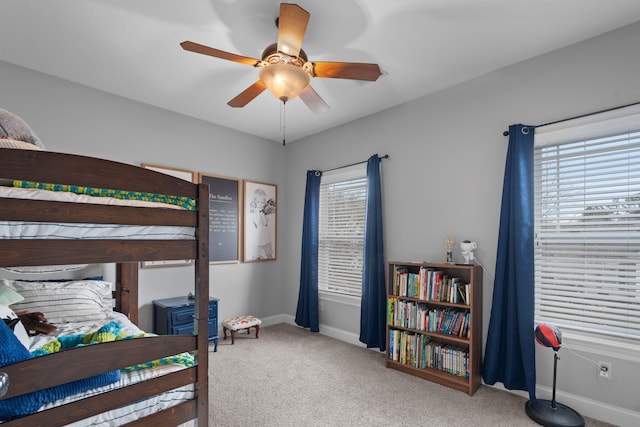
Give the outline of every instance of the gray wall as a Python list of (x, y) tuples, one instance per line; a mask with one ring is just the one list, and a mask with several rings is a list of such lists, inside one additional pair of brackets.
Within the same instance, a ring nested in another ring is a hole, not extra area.
[[(367, 159), (373, 153), (391, 155), (382, 165), (386, 258), (390, 261), (443, 261), (445, 237), (476, 240), (479, 247), (475, 254), (484, 267), (484, 337), (489, 323), (502, 181), (507, 142), (502, 133), (510, 123), (537, 124), (640, 100), (640, 23), (618, 31), (505, 68), (469, 82), (282, 147), (275, 143), (130, 101), (0, 62), (0, 89), (2, 106), (25, 118), (51, 150), (91, 155), (137, 164), (150, 163), (278, 184), (279, 196), (278, 261), (211, 266), (211, 294), (221, 298), (220, 317), (250, 312), (258, 316), (291, 319), (295, 314), (298, 293), (300, 245), (306, 169), (326, 169)], [(640, 422), (640, 402), (636, 388), (640, 381), (640, 356), (638, 350), (614, 355), (598, 345), (576, 344), (574, 350), (587, 358), (612, 362), (613, 380), (607, 384), (596, 381), (594, 365), (562, 349), (558, 384), (558, 399), (588, 415), (624, 426)], [(151, 321), (150, 300), (186, 293), (192, 272), (187, 266), (140, 271), (144, 283), (141, 298), (141, 326), (148, 327)], [(359, 308), (324, 300), (320, 331), (339, 332), (349, 340), (358, 335)], [(538, 347), (538, 397), (547, 398), (552, 376), (552, 351)]]
[[(280, 144), (139, 103), (8, 64), (0, 61), (0, 92), (2, 96), (1, 107), (21, 116), (33, 129), (49, 150), (95, 156), (137, 165), (148, 163), (237, 178), (276, 184), (282, 190), (284, 162), (283, 148)], [(220, 298), (219, 315), (224, 318), (243, 313), (251, 313), (257, 316), (267, 316), (284, 312), (281, 300), (281, 271), (285, 263), (284, 256), (275, 261), (250, 263), (218, 264), (210, 266), (210, 295)], [(152, 330), (152, 299), (184, 295), (193, 288), (193, 267), (188, 267), (141, 269), (140, 326), (147, 330)], [(279, 201), (283, 202), (287, 197), (283, 190), (279, 191)], [(279, 241), (283, 239), (284, 227), (278, 227)]]
[[(291, 213), (285, 245), (287, 260), (299, 259), (306, 169), (326, 169), (367, 159), (372, 153), (389, 154), (391, 158), (382, 162), (383, 195), (386, 261), (444, 261), (445, 239), (450, 234), (458, 241), (469, 239), (478, 242), (477, 258), (487, 271), (484, 277), (484, 333), (485, 341), (491, 307), (503, 173), (508, 139), (501, 134), (513, 123), (539, 124), (619, 105), (640, 101), (640, 23), (612, 33), (499, 70), (477, 79), (306, 139), (286, 148), (287, 213)], [(559, 401), (564, 398), (585, 412), (600, 418), (621, 416), (612, 421), (621, 424), (640, 421), (640, 400), (637, 392), (640, 381), (640, 355), (638, 351), (624, 358), (604, 351), (596, 344), (578, 353), (591, 359), (612, 361), (613, 380), (609, 383), (596, 381), (596, 367), (590, 362), (575, 356), (566, 349), (562, 349), (558, 383)], [(357, 338), (360, 308), (324, 300), (320, 316), (321, 330), (345, 330)], [(544, 398), (551, 386), (553, 351), (538, 347), (538, 382), (542, 387), (538, 397)], [(299, 272), (297, 263), (287, 263), (285, 307), (291, 315), (295, 314)], [(626, 408), (620, 412), (611, 407)], [(619, 415), (627, 409), (631, 414)]]

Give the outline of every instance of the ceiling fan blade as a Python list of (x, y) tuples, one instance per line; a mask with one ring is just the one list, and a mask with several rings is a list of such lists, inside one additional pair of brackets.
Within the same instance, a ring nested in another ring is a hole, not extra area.
[(329, 78), (337, 78), (358, 80), (375, 81), (382, 75), (378, 64), (368, 63), (331, 62), (313, 62), (314, 77)]
[(257, 59), (243, 56), (231, 53), (196, 43), (189, 41), (185, 41), (180, 44), (184, 50), (215, 57), (240, 63), (253, 66), (257, 66), (261, 61)]
[(330, 107), (326, 103), (311, 86), (312, 85), (308, 85), (299, 95), (300, 99), (315, 113), (319, 113), (327, 111)]
[(278, 22), (278, 43), (277, 50), (293, 57), (298, 57), (299, 53), (301, 49), (310, 15), (307, 11), (295, 4), (281, 3), (280, 8), (280, 12)]
[(243, 107), (246, 105), (265, 90), (266, 86), (259, 80), (258, 80), (234, 98), (227, 103), (230, 107), (239, 108)]

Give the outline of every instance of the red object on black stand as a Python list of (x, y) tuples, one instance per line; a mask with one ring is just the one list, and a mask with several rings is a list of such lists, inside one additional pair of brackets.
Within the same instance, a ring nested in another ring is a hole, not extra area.
[(556, 383), (557, 373), (558, 351), (561, 345), (561, 334), (558, 328), (550, 325), (541, 324), (536, 327), (535, 332), (535, 338), (538, 343), (546, 347), (552, 347), (554, 351), (554, 367), (553, 382), (552, 401), (539, 399), (534, 402), (530, 400), (525, 404), (525, 409), (528, 416), (537, 423), (547, 427), (583, 427), (585, 424), (584, 419), (578, 412), (567, 406), (556, 402)]

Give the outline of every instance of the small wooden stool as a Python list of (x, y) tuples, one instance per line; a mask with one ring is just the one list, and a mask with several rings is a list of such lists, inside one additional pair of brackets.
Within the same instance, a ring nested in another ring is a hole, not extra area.
[(254, 326), (256, 334), (256, 339), (260, 338), (259, 337), (259, 329), (261, 324), (261, 320), (251, 315), (246, 315), (244, 316), (236, 317), (227, 319), (222, 322), (223, 330), (223, 340), (226, 340), (227, 336), (227, 330), (231, 331), (231, 344), (234, 345), (235, 335), (236, 331), (246, 329), (248, 334), (250, 333), (250, 329)]

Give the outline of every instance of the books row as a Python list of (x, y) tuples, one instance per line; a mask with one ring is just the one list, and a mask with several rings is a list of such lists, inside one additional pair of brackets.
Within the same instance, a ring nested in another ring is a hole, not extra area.
[(460, 337), (469, 338), (471, 317), (468, 310), (453, 308), (438, 308), (430, 307), (426, 304), (412, 301), (406, 301), (395, 298), (387, 298), (387, 324), (397, 326), (431, 332), (453, 335)]
[(470, 296), (470, 285), (459, 277), (449, 277), (444, 271), (424, 266), (420, 267), (417, 273), (409, 271), (406, 266), (396, 265), (393, 272), (393, 277), (390, 287), (390, 293), (397, 296), (417, 298), (430, 301), (444, 302), (464, 304), (469, 304)]
[(465, 378), (469, 378), (470, 374), (469, 357), (469, 352), (465, 348), (448, 344), (432, 342), (429, 336), (403, 331), (393, 329), (389, 329), (389, 344), (388, 359), (417, 368), (422, 369), (430, 368), (449, 373), (449, 374)]

